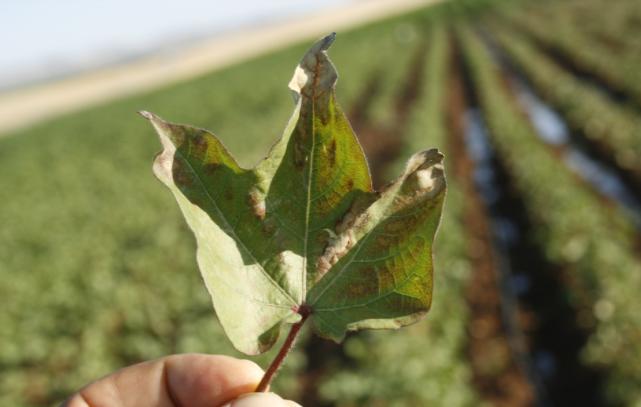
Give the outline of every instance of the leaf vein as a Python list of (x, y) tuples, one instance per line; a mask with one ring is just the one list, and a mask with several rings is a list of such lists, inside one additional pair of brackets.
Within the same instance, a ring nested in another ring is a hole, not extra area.
[(218, 206), (215, 200), (211, 195), (206, 187), (201, 175), (196, 171), (189, 160), (177, 149), (176, 150), (175, 154), (179, 155), (193, 173), (200, 184), (208, 199), (209, 199), (219, 216), (227, 226), (227, 228), (236, 242), (241, 246), (242, 250), (246, 252), (259, 267), (262, 273), (272, 285), (288, 299), (292, 304), (296, 305), (295, 300), (281, 287), (277, 283), (249, 250), (232, 227)]

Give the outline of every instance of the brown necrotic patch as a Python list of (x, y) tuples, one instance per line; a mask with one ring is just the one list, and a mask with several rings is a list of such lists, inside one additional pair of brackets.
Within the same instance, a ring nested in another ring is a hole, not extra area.
[(354, 180), (352, 179), (348, 179), (347, 182), (347, 186), (349, 190), (353, 189), (354, 185)]
[(372, 268), (367, 268), (359, 271), (359, 276), (355, 278), (355, 281), (347, 286), (346, 294), (347, 298), (363, 298), (373, 294), (377, 294), (379, 290), (378, 280), (376, 278), (376, 271)]
[[(307, 162), (307, 148), (304, 142), (304, 136), (299, 136), (293, 144), (293, 159), (295, 168), (300, 171), (304, 169)], [(301, 134), (307, 132), (299, 130), (298, 133)]]
[(204, 165), (203, 170), (205, 174), (211, 176), (215, 175), (217, 171), (221, 168), (221, 165), (217, 162), (212, 162)]
[(332, 139), (327, 151), (328, 157), (328, 161), (331, 167), (334, 167), (336, 162), (336, 140)]
[(207, 151), (208, 147), (208, 143), (206, 139), (206, 134), (205, 136), (204, 132), (200, 132), (190, 139), (191, 145), (191, 146), (199, 155), (204, 156)]
[(194, 182), (194, 175), (190, 165), (182, 159), (177, 159), (175, 158), (173, 162), (172, 169), (172, 175), (175, 183), (180, 187), (190, 187)]
[(258, 192), (254, 190), (249, 193), (248, 197), (248, 201), (252, 211), (253, 215), (257, 218), (261, 220), (265, 220), (266, 210), (265, 201), (260, 196)]

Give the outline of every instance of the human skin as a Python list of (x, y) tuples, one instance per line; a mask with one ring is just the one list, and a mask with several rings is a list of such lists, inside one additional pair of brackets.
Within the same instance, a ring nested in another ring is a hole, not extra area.
[(161, 407), (176, 407), (180, 406), (201, 407), (227, 406), (236, 407), (291, 407), (299, 405), (291, 401), (287, 401), (272, 393), (252, 393), (264, 375), (262, 369), (253, 362), (220, 355), (184, 354), (169, 356), (159, 359), (138, 364), (122, 369), (89, 384), (70, 397), (61, 407), (132, 407), (136, 406)]

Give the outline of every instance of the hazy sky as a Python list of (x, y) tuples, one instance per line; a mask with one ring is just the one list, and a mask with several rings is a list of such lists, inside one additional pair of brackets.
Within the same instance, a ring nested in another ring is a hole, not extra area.
[(233, 0), (229, 1), (197, 0), (162, 1), (158, 0), (0, 0), (0, 66), (0, 87), (7, 87), (26, 80), (37, 79), (84, 67), (97, 65), (157, 47), (167, 42), (234, 28), (255, 22), (268, 21), (352, 1), (348, 0)]

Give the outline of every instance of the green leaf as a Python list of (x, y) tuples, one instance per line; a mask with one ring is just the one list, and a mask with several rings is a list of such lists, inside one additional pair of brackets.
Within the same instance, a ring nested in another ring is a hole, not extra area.
[(155, 127), (164, 149), (154, 160), (154, 173), (173, 193), (197, 241), (197, 261), (221, 324), (237, 349), (248, 354), (263, 353), (275, 343), (283, 323), (295, 323), (307, 312), (317, 334), (340, 342), (347, 331), (368, 328), (395, 328), (414, 322), (430, 308), (432, 288), (432, 242), (439, 222), (445, 191), (442, 155), (434, 149), (413, 155), (401, 177), (379, 193), (373, 191), (368, 166), (361, 147), (335, 98), (336, 71), (325, 52), (335, 38), (333, 34), (319, 41), (303, 56), (289, 85), (294, 97), (295, 109), (282, 137), (272, 148), (267, 158), (252, 169), (242, 169), (217, 138), (206, 130), (167, 122), (148, 112), (141, 112)]

